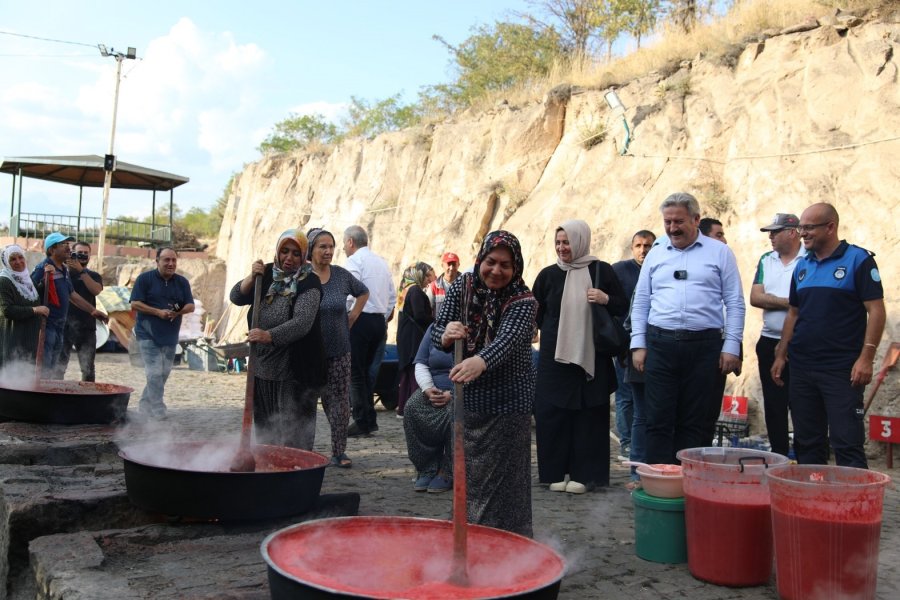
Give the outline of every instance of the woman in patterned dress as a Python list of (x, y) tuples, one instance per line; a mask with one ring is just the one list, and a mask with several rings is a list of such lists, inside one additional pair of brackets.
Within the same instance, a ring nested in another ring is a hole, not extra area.
[(535, 386), (535, 371), (532, 361), (531, 342), (534, 332), (537, 303), (522, 277), (524, 264), (518, 239), (508, 231), (493, 231), (485, 237), (471, 273), (463, 273), (451, 286), (434, 325), (432, 340), (436, 346), (451, 349), (455, 340), (463, 340), (465, 358), (450, 371), (451, 382), (464, 384), (467, 517), (469, 522), (495, 527), (528, 536), (533, 535), (531, 500), (531, 423)]

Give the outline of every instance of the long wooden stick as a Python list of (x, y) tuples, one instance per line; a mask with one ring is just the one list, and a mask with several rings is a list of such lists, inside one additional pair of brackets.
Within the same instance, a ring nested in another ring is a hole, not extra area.
[[(466, 479), (464, 437), (465, 412), (464, 408), (463, 383), (454, 383), (454, 437), (453, 470), (454, 491), (453, 506), (454, 545), (453, 554), (453, 562), (450, 580), (454, 584), (462, 586), (467, 585), (468, 581), (467, 568), (467, 532)], [(454, 363), (458, 365), (463, 361), (463, 340), (455, 340), (454, 345)]]
[[(41, 320), (36, 351), (34, 381), (34, 389), (40, 388), (41, 374), (43, 364), (47, 317), (41, 314)], [(49, 282), (50, 274), (45, 271), (43, 277), (43, 293), (42, 306), (48, 306)]]
[[(230, 468), (231, 472), (255, 472), (256, 463), (251, 448), (251, 440), (253, 420), (253, 410), (255, 389), (254, 385), (256, 354), (256, 342), (250, 342), (248, 361), (246, 372), (245, 404), (244, 408), (240, 443), (238, 452), (233, 460)], [(255, 275), (254, 280), (254, 294), (251, 321), (251, 329), (258, 328), (259, 312), (259, 307), (261, 299), (261, 275)]]

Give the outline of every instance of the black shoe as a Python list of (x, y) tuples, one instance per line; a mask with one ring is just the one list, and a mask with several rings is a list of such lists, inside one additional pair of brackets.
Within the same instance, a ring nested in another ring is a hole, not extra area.
[(350, 424), (347, 431), (347, 437), (353, 437), (368, 436), (370, 432), (368, 430), (364, 429), (356, 422)]
[(375, 424), (369, 429), (368, 433), (371, 434), (379, 430), (379, 428), (377, 424)]

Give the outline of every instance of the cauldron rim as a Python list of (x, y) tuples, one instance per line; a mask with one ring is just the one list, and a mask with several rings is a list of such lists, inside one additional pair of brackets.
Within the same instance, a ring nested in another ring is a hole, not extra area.
[[(116, 383), (57, 380), (42, 379), (40, 384), (58, 385), (62, 384), (62, 386), (80, 388), (89, 388), (84, 391), (76, 390), (69, 391), (49, 390), (39, 388), (27, 387), (19, 387), (6, 384), (0, 386), (0, 390), (6, 390), (33, 394), (58, 396), (110, 396), (122, 394), (130, 394), (134, 392), (134, 388)], [(89, 389), (98, 385), (107, 386), (112, 389), (105, 390), (95, 389)]]
[[(285, 527), (269, 534), (261, 543), (260, 551), (268, 567), (287, 580), (335, 595), (347, 597), (372, 599), (377, 596), (359, 594), (345, 590), (337, 590), (322, 584), (301, 579), (285, 571), (273, 560), (268, 551), (270, 543), (278, 536), (301, 528), (326, 527), (330, 525), (351, 522), (401, 522), (405, 523), (416, 522), (452, 528), (452, 521), (422, 517), (370, 516), (357, 516), (335, 517), (306, 521)], [(543, 546), (560, 561), (560, 570), (555, 577), (546, 581), (538, 589), (542, 590), (558, 584), (565, 575), (567, 568), (566, 560), (554, 549), (525, 536), (508, 531), (476, 524), (466, 524), (470, 529), (485, 530), (501, 534), (508, 537), (521, 540), (530, 545)], [(493, 595), (488, 598), (500, 600), (519, 597), (534, 593), (534, 589), (502, 595)]]
[[(233, 477), (237, 475), (248, 476), (270, 476), (280, 471), (253, 471), (239, 472), (191, 469), (178, 466), (167, 465), (140, 460), (128, 455), (128, 449), (144, 446), (150, 447), (162, 445), (170, 448), (180, 446), (203, 447), (209, 445), (227, 446), (225, 442), (209, 440), (210, 441), (184, 441), (162, 444), (157, 441), (142, 441), (119, 446), (118, 456), (126, 461), (152, 469), (159, 469), (189, 473), (195, 473), (214, 476), (219, 475)], [(284, 472), (290, 473), (326, 468), (330, 460), (318, 452), (283, 446), (278, 446), (263, 444), (253, 444), (254, 454), (260, 449), (264, 451), (288, 451), (301, 453), (317, 459), (315, 464)], [(234, 444), (235, 450), (237, 450), (237, 444)]]

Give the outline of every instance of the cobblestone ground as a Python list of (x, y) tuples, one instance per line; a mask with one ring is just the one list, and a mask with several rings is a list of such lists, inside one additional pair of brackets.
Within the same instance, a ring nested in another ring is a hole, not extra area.
[[(626, 488), (627, 469), (613, 464), (611, 487), (583, 495), (551, 492), (541, 485), (533, 485), (534, 537), (557, 548), (567, 559), (569, 570), (564, 579), (560, 595), (561, 599), (636, 598), (689, 598), (697, 600), (776, 599), (775, 583), (751, 588), (726, 588), (702, 582), (691, 577), (686, 565), (666, 565), (645, 561), (635, 556), (633, 504)], [(414, 493), (412, 483), (415, 473), (405, 454), (402, 420), (378, 406), (379, 431), (371, 437), (350, 439), (347, 452), (354, 462), (352, 469), (327, 469), (322, 492), (357, 492), (361, 495), (360, 514), (449, 518), (451, 494)], [(192, 371), (183, 366), (175, 366), (165, 393), (170, 418), (152, 428), (130, 427), (126, 432), (130, 438), (171, 434), (180, 439), (197, 440), (239, 436), (245, 381), (244, 375)], [(879, 561), (878, 599), (900, 599), (900, 491), (889, 489), (886, 496)], [(143, 370), (130, 366), (126, 354), (100, 354), (97, 361), (97, 381), (133, 386), (130, 412), (135, 410), (144, 385)], [(330, 455), (328, 424), (320, 408), (315, 450)], [(711, 538), (732, 537), (732, 531), (706, 531)], [(886, 471), (883, 461), (871, 464), (875, 470)], [(537, 482), (536, 459), (532, 457), (533, 481)], [(70, 365), (68, 379), (77, 378), (74, 366)]]

